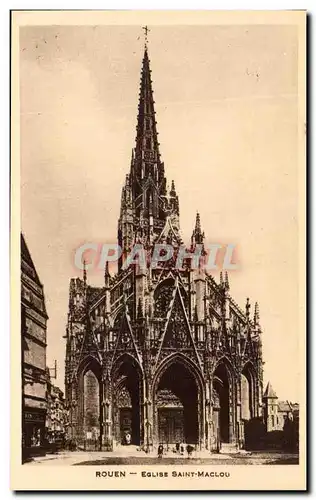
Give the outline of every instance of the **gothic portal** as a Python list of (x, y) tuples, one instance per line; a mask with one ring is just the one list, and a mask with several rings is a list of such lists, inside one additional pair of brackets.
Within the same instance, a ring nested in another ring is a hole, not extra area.
[[(130, 170), (122, 190), (120, 216), (118, 222), (118, 242), (123, 250), (116, 276), (111, 276), (106, 265), (103, 289), (89, 286), (85, 270), (83, 279), (73, 278), (70, 282), (68, 323), (66, 337), (66, 367), (65, 374), (66, 396), (69, 408), (71, 437), (81, 447), (91, 440), (97, 440), (101, 448), (114, 449), (118, 446), (137, 445), (150, 451), (160, 443), (171, 445), (181, 442), (196, 445), (198, 449), (218, 450), (223, 446), (243, 446), (245, 422), (260, 417), (262, 408), (262, 354), (258, 307), (256, 303), (252, 317), (248, 298), (245, 310), (241, 309), (230, 296), (228, 276), (221, 276), (219, 283), (202, 268), (194, 269), (190, 259), (185, 259), (181, 268), (177, 269), (172, 260), (159, 263), (156, 267), (124, 266), (124, 261), (134, 243), (140, 243), (150, 253), (157, 242), (172, 245), (176, 253), (182, 243), (179, 230), (179, 202), (174, 182), (167, 188), (164, 165), (159, 150), (148, 49), (145, 45), (141, 74), (136, 141), (132, 154)], [(198, 213), (188, 252), (205, 243)]]

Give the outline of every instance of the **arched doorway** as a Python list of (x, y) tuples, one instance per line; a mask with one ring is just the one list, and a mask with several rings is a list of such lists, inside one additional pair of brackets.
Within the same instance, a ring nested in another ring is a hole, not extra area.
[(230, 414), (229, 401), (230, 383), (228, 370), (225, 363), (221, 363), (216, 369), (213, 376), (213, 387), (214, 391), (213, 396), (213, 413), (215, 436), (221, 443), (226, 443), (230, 442)]
[(179, 360), (175, 360), (164, 369), (156, 381), (154, 389), (154, 393), (156, 440), (162, 444), (173, 445), (181, 442), (195, 445), (199, 443), (199, 416), (203, 414), (200, 409), (201, 405), (201, 392), (196, 377), (186, 363)]
[(254, 379), (253, 372), (249, 363), (244, 366), (242, 371), (241, 378), (241, 416), (243, 420), (251, 420), (254, 416)]
[(257, 415), (256, 410), (256, 373), (252, 364), (249, 361), (243, 368), (240, 381), (241, 395), (241, 423), (243, 431), (243, 435), (244, 445), (246, 449), (251, 449), (255, 447), (262, 437), (262, 424), (259, 419), (256, 419)]
[(134, 444), (135, 445), (140, 445), (141, 439), (141, 417), (140, 413), (141, 391), (141, 375), (139, 367), (135, 359), (130, 356), (124, 356), (116, 365), (113, 374), (113, 388), (114, 430), (114, 434), (117, 444), (126, 445)]
[(99, 449), (102, 432), (101, 425), (101, 389), (100, 385), (101, 375), (101, 367), (97, 360), (91, 357), (88, 357), (82, 362), (79, 370), (78, 397), (79, 425), (79, 429), (78, 444), (86, 449)]
[(94, 372), (90, 369), (84, 374), (84, 421), (85, 433), (92, 438), (99, 438), (100, 434), (100, 389), (99, 382)]

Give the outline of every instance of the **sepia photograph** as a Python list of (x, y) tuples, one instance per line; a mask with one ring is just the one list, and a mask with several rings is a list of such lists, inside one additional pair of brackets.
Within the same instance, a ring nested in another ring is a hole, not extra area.
[(26, 11), (12, 13), (12, 250), (15, 311), (12, 315), (12, 382), (15, 429), (11, 450), (12, 489), (55, 489), (53, 477), (58, 473), (63, 489), (136, 489), (303, 490), (306, 486), (305, 175), (305, 29), (305, 11), (253, 12), (153, 12)]

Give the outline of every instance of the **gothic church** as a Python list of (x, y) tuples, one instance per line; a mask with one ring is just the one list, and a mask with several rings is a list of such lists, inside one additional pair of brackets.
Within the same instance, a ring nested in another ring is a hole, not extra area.
[[(71, 439), (81, 448), (95, 438), (100, 449), (114, 450), (118, 447), (131, 444), (151, 452), (160, 443), (171, 446), (181, 443), (191, 444), (199, 450), (219, 451), (223, 447), (243, 447), (246, 422), (262, 416), (262, 346), (257, 303), (252, 314), (248, 298), (244, 310), (231, 298), (228, 276), (221, 276), (219, 283), (202, 268), (194, 269), (190, 259), (186, 259), (180, 269), (176, 269), (173, 260), (162, 262), (154, 268), (148, 265), (145, 269), (132, 265), (125, 270), (122, 262), (133, 244), (140, 242), (149, 253), (155, 243), (166, 243), (173, 246), (176, 251), (182, 243), (179, 230), (179, 201), (174, 182), (168, 191), (164, 165), (159, 149), (148, 48), (146, 43), (142, 64), (138, 111), (136, 143), (132, 152), (131, 165), (122, 190), (120, 215), (118, 222), (118, 242), (123, 250), (116, 276), (111, 276), (106, 265), (103, 288), (89, 286), (86, 270), (81, 278), (70, 279), (68, 323), (66, 337), (65, 381)], [(203, 245), (205, 238), (198, 213), (188, 251), (194, 252), (196, 245)]]

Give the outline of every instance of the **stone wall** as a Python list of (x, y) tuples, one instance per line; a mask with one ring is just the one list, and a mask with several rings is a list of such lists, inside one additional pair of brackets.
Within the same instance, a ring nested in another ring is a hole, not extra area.
[(100, 397), (99, 384), (98, 380), (94, 374), (90, 369), (84, 376), (84, 422), (85, 434), (88, 432), (97, 432), (97, 429), (99, 429), (100, 403)]

